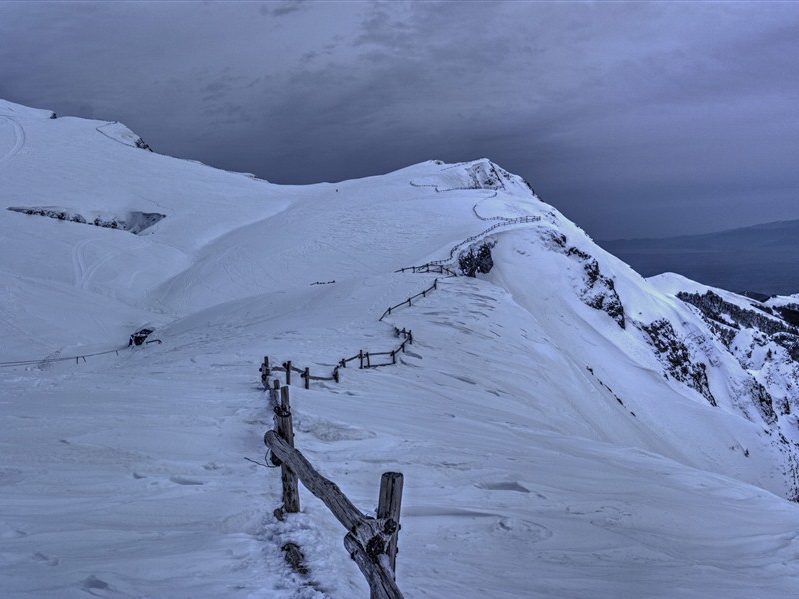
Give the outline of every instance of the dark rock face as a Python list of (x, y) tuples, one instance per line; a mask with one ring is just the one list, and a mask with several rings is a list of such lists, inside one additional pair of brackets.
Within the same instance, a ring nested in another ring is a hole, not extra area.
[(459, 255), (458, 261), (461, 274), (470, 277), (475, 277), (477, 272), (485, 274), (489, 272), (493, 266), (493, 261), (491, 253), (492, 244), (488, 243), (484, 243), (476, 249), (472, 247)]
[(623, 330), (626, 326), (625, 314), (622, 302), (615, 289), (614, 281), (601, 273), (598, 261), (587, 253), (575, 247), (571, 247), (566, 251), (567, 255), (581, 262), (583, 266), (585, 286), (580, 295), (582, 301), (592, 308), (603, 311), (613, 318)]
[(89, 224), (99, 227), (124, 230), (137, 235), (167, 216), (159, 213), (148, 213), (135, 211), (127, 213), (124, 218), (114, 217), (97, 217), (89, 221), (80, 214), (65, 209), (41, 207), (8, 207), (7, 210), (29, 215), (35, 215), (82, 224)]
[(153, 152), (153, 149), (140, 137), (136, 139), (135, 144), (137, 148), (148, 150), (148, 151)]
[(678, 298), (696, 307), (713, 331), (730, 350), (732, 348), (737, 332), (746, 328), (755, 330), (761, 333), (768, 339), (784, 347), (795, 362), (799, 362), (799, 330), (793, 320), (799, 320), (799, 312), (788, 307), (774, 309), (760, 304), (752, 304), (752, 309), (747, 309), (727, 301), (711, 290), (703, 294), (681, 292), (677, 294)]
[(147, 328), (143, 328), (130, 335), (129, 342), (128, 346), (138, 346), (143, 345), (146, 341), (148, 337), (153, 331), (153, 329)]
[(567, 237), (561, 233), (550, 231), (542, 234), (542, 239), (546, 247), (553, 251), (564, 254), (582, 265), (584, 285), (578, 292), (581, 301), (590, 307), (606, 312), (622, 329), (626, 329), (626, 318), (624, 308), (616, 289), (614, 280), (602, 274), (598, 261), (588, 253), (573, 246), (569, 247)]
[[(769, 424), (774, 424), (778, 420), (773, 405), (773, 400), (771, 396), (764, 386), (752, 378), (750, 384), (748, 391), (753, 400), (754, 404), (759, 411), (764, 421)], [(787, 403), (782, 406), (784, 414), (786, 409), (788, 414), (790, 410)]]
[(660, 361), (666, 368), (666, 373), (681, 382), (694, 389), (704, 396), (712, 406), (717, 406), (716, 400), (710, 390), (706, 369), (706, 365), (702, 362), (692, 362), (690, 351), (685, 344), (678, 339), (671, 323), (663, 318), (649, 324), (637, 323), (638, 327), (647, 335), (649, 343), (653, 346)]

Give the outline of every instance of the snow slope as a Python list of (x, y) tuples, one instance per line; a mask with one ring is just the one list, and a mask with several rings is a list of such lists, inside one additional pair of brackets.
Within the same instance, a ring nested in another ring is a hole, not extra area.
[[(0, 174), (6, 206), (58, 206), (76, 213), (158, 212), (167, 216), (138, 234), (0, 209), (1, 278), (0, 361), (76, 355), (125, 346), (129, 332), (150, 323), (163, 343), (71, 362), (0, 368), (0, 590), (3, 596), (366, 597), (365, 583), (341, 544), (344, 532), (320, 503), (302, 490), (303, 512), (281, 524), (270, 514), (279, 501), (279, 476), (242, 458), (262, 459), (262, 435), (272, 420), (256, 371), (264, 354), (324, 373), (360, 349), (382, 352), (396, 345), (393, 326), (412, 328), (415, 342), (393, 368), (342, 371), (342, 381), (292, 389), (298, 447), (363, 510), (374, 510), (380, 472), (397, 469), (406, 474), (397, 580), (407, 597), (760, 597), (797, 594), (799, 509), (795, 506), (795, 423), (785, 391), (796, 377), (772, 356), (753, 369), (706, 314), (676, 294), (709, 289), (672, 276), (646, 281), (533, 194), (527, 183), (485, 160), (449, 165), (431, 161), (378, 177), (305, 187), (283, 186), (148, 152), (123, 125), (60, 117), (0, 102)], [(537, 221), (504, 226), (490, 233), (494, 266), (488, 275), (444, 279), (435, 292), (377, 322), (384, 309), (430, 285), (435, 275), (395, 273), (396, 268), (448, 257), (451, 247), (500, 220), (520, 216), (539, 217)], [(300, 543), (312, 571), (307, 578), (289, 572), (279, 549), (287, 539)], [(783, 364), (785, 346), (769, 339)], [(730, 303), (752, 302), (719, 290)], [(770, 413), (759, 388), (771, 396)]]

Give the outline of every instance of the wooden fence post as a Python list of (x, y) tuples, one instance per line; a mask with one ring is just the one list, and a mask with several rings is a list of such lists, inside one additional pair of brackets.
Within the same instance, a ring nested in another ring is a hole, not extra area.
[(270, 401), (273, 408), (277, 408), (280, 404), (280, 382), (278, 379), (274, 379), (273, 383), (273, 387), (270, 391)]
[(270, 373), (269, 358), (268, 356), (264, 356), (263, 361), (261, 368), (261, 379), (262, 383), (266, 390), (270, 390), (269, 389), (268, 381)]
[(309, 389), (310, 387), (310, 371), (309, 367), (306, 367), (304, 372), (302, 376), (304, 377), (305, 381), (305, 389)]
[(381, 478), (377, 515), (377, 519), (386, 519), (386, 533), (393, 534), (386, 550), (394, 576), (396, 580), (396, 571), (397, 539), (400, 528), (400, 515), (403, 484), (403, 474), (395, 472), (384, 472)]
[(365, 355), (367, 364), (367, 368), (371, 367), (371, 364), (369, 352), (366, 352)]
[(394, 350), (391, 351), (392, 364), (396, 364), (396, 351)]
[[(277, 416), (277, 433), (289, 446), (294, 447), (294, 438), (292, 418), (290, 407), (289, 387), (285, 386), (280, 389), (281, 402), (279, 406), (274, 409)], [(300, 509), (300, 505), (298, 487), (298, 479), (295, 473), (285, 464), (281, 464), (281, 475), (283, 490), (283, 511), (287, 513), (297, 513)]]
[(360, 351), (359, 349), (360, 368), (361, 369), (363, 369), (364, 365), (364, 353), (362, 349)]
[(291, 383), (291, 370), (292, 362), (289, 360), (284, 363), (284, 367), (286, 372), (286, 384), (288, 387)]

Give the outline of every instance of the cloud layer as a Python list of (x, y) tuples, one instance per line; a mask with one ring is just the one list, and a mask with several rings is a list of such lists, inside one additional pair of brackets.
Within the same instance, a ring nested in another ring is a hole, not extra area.
[(158, 150), (231, 169), (253, 172), (275, 182), (302, 183), (373, 175), (431, 158), (454, 161), (487, 156), (530, 180), (546, 201), (553, 203), (597, 237), (640, 237), (707, 231), (756, 222), (799, 217), (799, 111), (799, 6), (788, 3), (587, 3), (461, 2), (79, 3), (0, 3), (0, 97), (68, 114), (124, 121)]

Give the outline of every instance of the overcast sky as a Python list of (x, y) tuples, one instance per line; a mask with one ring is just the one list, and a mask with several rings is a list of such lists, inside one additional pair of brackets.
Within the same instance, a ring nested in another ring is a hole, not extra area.
[(799, 216), (799, 3), (737, 3), (319, 2), (225, 2), (49, 3), (0, 1), (0, 94), (2, 98), (71, 115), (122, 121), (160, 152), (194, 158), (216, 166), (254, 173), (279, 184), (330, 181), (381, 173), (432, 158), (455, 162), (485, 156), (528, 179), (540, 194), (597, 238), (671, 235), (714, 230)]

